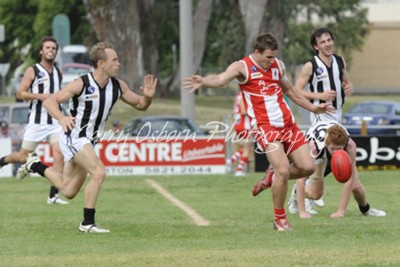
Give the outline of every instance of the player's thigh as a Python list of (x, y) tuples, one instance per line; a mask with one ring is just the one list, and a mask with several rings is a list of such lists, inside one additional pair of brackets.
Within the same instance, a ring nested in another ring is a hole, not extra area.
[(95, 152), (93, 146), (90, 144), (85, 144), (82, 148), (82, 149), (77, 152), (73, 160), (75, 164), (79, 165), (79, 166), (87, 171), (91, 176), (96, 175), (103, 175), (105, 172), (105, 168), (102, 162)]
[(266, 155), (268, 159), (268, 160), (276, 172), (282, 172), (289, 171), (289, 166), (290, 164), (282, 143), (278, 142), (269, 143), (265, 150)]
[(290, 159), (297, 168), (307, 170), (315, 170), (315, 160), (311, 155), (311, 149), (308, 143), (305, 143), (289, 154)]

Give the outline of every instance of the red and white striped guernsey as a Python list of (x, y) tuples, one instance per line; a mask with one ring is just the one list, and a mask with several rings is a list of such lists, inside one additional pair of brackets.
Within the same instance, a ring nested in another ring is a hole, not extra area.
[(295, 123), (294, 117), (288, 105), (284, 99), (284, 96), (280, 85), (280, 81), (282, 77), (282, 73), (277, 58), (268, 70), (263, 70), (254, 60), (251, 55), (244, 58), (239, 62), (245, 63), (246, 71), (246, 76), (244, 81), (239, 82), (240, 87), (244, 100), (248, 115), (254, 120), (258, 126), (265, 125), (270, 125), (279, 128), (285, 128), (291, 126)]
[(237, 128), (243, 130), (250, 130), (252, 129), (251, 124), (251, 119), (250, 117), (246, 115), (241, 113), (241, 109), (242, 95), (241, 93), (238, 93), (235, 97), (233, 110), (235, 122), (235, 128)]

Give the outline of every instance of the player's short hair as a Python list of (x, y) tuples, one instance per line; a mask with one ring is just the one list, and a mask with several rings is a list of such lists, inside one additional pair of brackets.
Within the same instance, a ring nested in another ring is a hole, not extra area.
[(98, 61), (103, 60), (107, 60), (107, 55), (105, 51), (106, 48), (114, 49), (113, 45), (111, 43), (107, 42), (98, 42), (98, 43), (94, 45), (91, 49), (89, 53), (89, 58), (92, 64), (95, 69), (98, 67)]
[(326, 146), (333, 144), (343, 146), (345, 146), (348, 142), (349, 137), (345, 129), (342, 127), (338, 125), (333, 125), (326, 130), (326, 137), (325, 142)]
[(267, 49), (271, 49), (273, 51), (278, 50), (278, 44), (276, 38), (269, 33), (262, 33), (258, 35), (257, 35), (255, 39), (254, 44), (253, 46), (254, 50), (258, 50), (261, 53)]

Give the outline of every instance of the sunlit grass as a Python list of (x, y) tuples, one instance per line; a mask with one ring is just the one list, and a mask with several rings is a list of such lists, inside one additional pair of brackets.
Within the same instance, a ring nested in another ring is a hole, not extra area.
[[(325, 207), (318, 209), (319, 213), (310, 220), (302, 220), (296, 215), (287, 215), (294, 229), (290, 232), (279, 233), (272, 230), (272, 209), (270, 190), (255, 198), (249, 192), (260, 174), (254, 173), (242, 178), (227, 175), (136, 177), (107, 177), (98, 202), (96, 220), (99, 225), (111, 229), (111, 234), (96, 235), (78, 233), (78, 224), (82, 220), (83, 196), (82, 192), (68, 206), (51, 206), (46, 203), (48, 183), (42, 178), (29, 178), (21, 182), (11, 179), (0, 179), (0, 266), (398, 266), (400, 262), (400, 218), (398, 209), (400, 185), (397, 171), (381, 171), (377, 172), (361, 172), (361, 178), (366, 188), (367, 196), (371, 206), (385, 210), (389, 216), (381, 218), (366, 217), (361, 215), (355, 202), (352, 198), (346, 216), (339, 220), (328, 217), (338, 206), (342, 186), (330, 177), (326, 178)], [(146, 178), (151, 178), (211, 222), (211, 226), (203, 227), (195, 226), (187, 215), (164, 198), (146, 183)]]

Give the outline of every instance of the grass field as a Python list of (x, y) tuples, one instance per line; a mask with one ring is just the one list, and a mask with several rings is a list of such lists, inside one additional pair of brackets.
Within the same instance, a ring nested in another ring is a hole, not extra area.
[[(345, 218), (332, 219), (328, 216), (336, 209), (340, 196), (341, 186), (330, 177), (326, 178), (325, 207), (318, 209), (319, 213), (310, 220), (302, 220), (296, 215), (287, 215), (293, 227), (293, 231), (281, 233), (272, 230), (272, 214), (271, 195), (269, 190), (255, 198), (250, 195), (251, 188), (260, 175), (253, 173), (242, 179), (228, 175), (192, 176), (107, 177), (99, 199), (96, 218), (99, 225), (112, 230), (110, 234), (79, 234), (77, 228), (82, 218), (82, 192), (67, 206), (49, 206), (46, 201), (49, 184), (42, 178), (29, 178), (21, 182), (11, 179), (0, 179), (0, 266), (193, 266), (400, 266), (400, 226), (399, 222), (400, 184), (398, 171), (364, 172), (360, 174), (371, 206), (385, 210), (389, 216), (380, 218), (362, 216), (352, 199)], [(151, 179), (211, 222), (210, 226), (196, 227), (187, 215), (147, 184), (147, 179)]]

